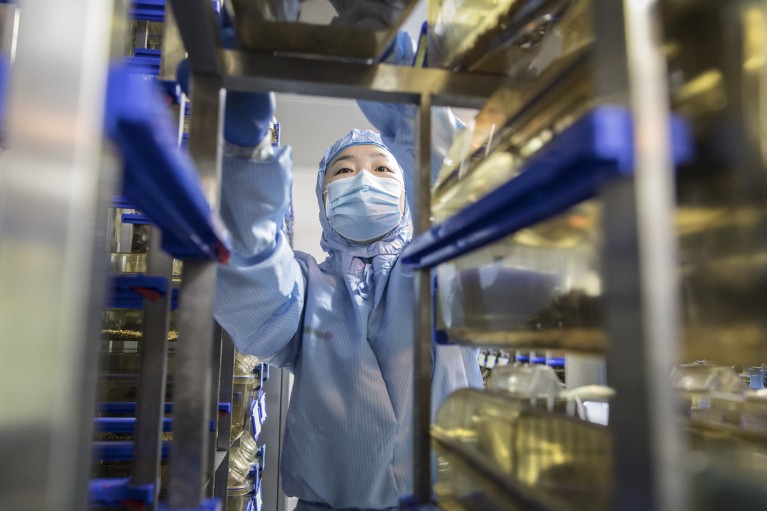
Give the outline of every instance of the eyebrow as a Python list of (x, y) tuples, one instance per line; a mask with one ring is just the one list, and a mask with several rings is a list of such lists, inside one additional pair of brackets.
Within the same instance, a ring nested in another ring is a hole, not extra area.
[(329, 167), (341, 161), (353, 159), (354, 158), (352, 155), (346, 154), (348, 155), (343, 155), (339, 156), (333, 160), (329, 166)]
[[(337, 163), (341, 161), (354, 159), (356, 156), (349, 154), (339, 156), (332, 161), (328, 167), (329, 168)], [(385, 159), (393, 158), (393, 156), (389, 154), (382, 151), (377, 151), (369, 154), (374, 157), (381, 157)]]

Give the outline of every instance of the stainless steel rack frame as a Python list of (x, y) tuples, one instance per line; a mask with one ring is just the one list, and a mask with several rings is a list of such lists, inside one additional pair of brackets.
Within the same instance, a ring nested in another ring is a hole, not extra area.
[[(20, 21), (17, 60), (11, 79), (7, 161), (0, 173), (0, 371), (2, 413), (0, 417), (0, 509), (84, 510), (87, 473), (94, 395), (96, 317), (102, 303), (105, 272), (92, 270), (104, 250), (102, 215), (114, 187), (115, 165), (103, 156), (101, 125), (109, 42), (120, 30), (122, 2), (71, 0), (66, 9), (54, 8), (50, 2), (26, 2)], [(686, 471), (681, 466), (684, 445), (674, 421), (673, 395), (665, 383), (676, 354), (679, 327), (679, 295), (673, 232), (674, 176), (670, 163), (667, 90), (657, 19), (660, 0), (593, 0), (596, 37), (592, 67), (600, 100), (632, 108), (636, 138), (635, 177), (608, 185), (604, 191), (605, 268), (608, 324), (610, 381), (620, 397), (611, 411), (616, 473), (614, 510), (683, 511), (690, 509)], [(418, 111), (416, 146), (418, 169), (415, 235), (429, 229), (431, 110), (432, 106), (478, 107), (504, 81), (503, 77), (253, 53), (221, 48), (211, 0), (169, 0), (191, 64), (194, 95), (190, 147), (211, 206), (217, 206), (221, 153), (221, 115), (226, 90), (287, 92), (415, 104)], [(212, 403), (219, 392), (212, 383), (222, 360), (222, 346), (216, 339), (211, 311), (216, 266), (213, 262), (185, 261), (180, 330), (186, 346), (177, 353), (176, 407), (169, 504), (172, 509), (200, 509), (204, 502), (210, 459), (217, 461), (208, 425)], [(430, 502), (431, 272), (422, 268), (415, 278), (416, 325), (414, 355), (415, 501), (425, 506)]]

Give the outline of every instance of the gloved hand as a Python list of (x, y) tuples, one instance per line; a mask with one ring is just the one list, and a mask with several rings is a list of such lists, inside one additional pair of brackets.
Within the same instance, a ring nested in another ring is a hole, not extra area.
[(224, 132), (224, 138), (228, 142), (239, 146), (250, 147), (258, 145), (269, 133), (270, 122), (275, 112), (275, 98), (273, 93), (252, 93), (233, 91), (228, 91), (226, 98)]
[(329, 0), (339, 15), (332, 20), (331, 24), (357, 27), (377, 30), (389, 28), (399, 21), (406, 5), (406, 0)]
[[(256, 93), (233, 91), (228, 91), (226, 98), (224, 128), (224, 138), (228, 143), (245, 147), (253, 147), (259, 144), (269, 133), (270, 122), (275, 112), (275, 98), (273, 93)], [(176, 78), (183, 92), (189, 96), (189, 84), (190, 70), (188, 59), (184, 59), (177, 68)], [(224, 48), (232, 48), (236, 46), (235, 30), (231, 27), (226, 27), (221, 30), (222, 44)]]

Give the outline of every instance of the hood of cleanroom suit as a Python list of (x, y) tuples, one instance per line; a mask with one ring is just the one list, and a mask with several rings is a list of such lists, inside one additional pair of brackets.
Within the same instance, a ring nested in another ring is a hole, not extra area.
[[(321, 242), (321, 248), (330, 254), (334, 252), (341, 252), (353, 257), (370, 258), (383, 255), (397, 255), (412, 238), (411, 216), (406, 200), (403, 214), (398, 225), (383, 237), (372, 243), (358, 243), (345, 239), (331, 226), (325, 211), (323, 196), (325, 175), (328, 166), (339, 153), (349, 147), (359, 145), (372, 145), (377, 146), (385, 150), (394, 157), (391, 150), (384, 144), (379, 134), (369, 130), (360, 130), (354, 129), (329, 147), (320, 162), (316, 186), (316, 194), (319, 205), (319, 217), (323, 232)], [(400, 182), (404, 183), (404, 170), (400, 168)]]

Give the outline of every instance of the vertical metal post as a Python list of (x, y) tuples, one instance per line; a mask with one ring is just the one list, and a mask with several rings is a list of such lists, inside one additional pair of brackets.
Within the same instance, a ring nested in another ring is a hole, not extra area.
[[(216, 443), (217, 454), (222, 457), (220, 465), (215, 467), (213, 490), (214, 497), (224, 500), (227, 496), (228, 476), (228, 453), (231, 443), (231, 414), (219, 415), (218, 432)], [(222, 343), (221, 348), (221, 366), (219, 384), (218, 402), (232, 404), (233, 394), (233, 381), (235, 348), (229, 335), (221, 328)]]
[[(610, 424), (614, 434), (616, 483), (614, 509), (624, 511), (664, 511), (688, 509), (686, 478), (682, 467), (683, 441), (676, 425), (672, 390), (667, 382), (670, 370), (677, 358), (679, 298), (675, 240), (673, 231), (674, 179), (670, 153), (668, 97), (655, 0), (596, 1), (597, 53), (597, 77), (602, 99), (630, 103), (635, 123), (635, 178), (609, 185), (605, 192), (605, 243), (603, 259), (607, 321), (611, 344), (608, 359), (609, 381), (617, 392), (617, 398), (611, 408)], [(622, 22), (623, 34), (617, 31)]]
[[(212, 418), (210, 412), (214, 323), (212, 311), (216, 271), (216, 261), (184, 260), (184, 277), (181, 290), (179, 312), (179, 340), (176, 357), (174, 384), (174, 441), (172, 445), (169, 490), (170, 508), (195, 508), (202, 502), (208, 456), (207, 452)], [(204, 192), (213, 208), (218, 208), (221, 153), (221, 124), (224, 93), (219, 76), (192, 75), (192, 107), (190, 133), (190, 152), (198, 168)]]
[[(414, 284), (414, 335), (413, 358), (414, 381), (413, 390), (414, 395), (413, 426), (414, 482), (414, 495), (419, 503), (428, 503), (431, 499), (431, 470), (430, 447), (431, 393), (432, 360), (431, 355), (432, 330), (431, 325), (431, 269), (423, 269), (416, 272)], [(417, 131), (415, 152), (418, 172), (414, 181), (416, 186), (415, 194), (416, 202), (413, 206), (414, 214), (414, 236), (426, 232), (430, 226), (431, 158), (431, 96), (426, 93), (421, 95), (416, 124)]]
[(138, 386), (136, 427), (134, 455), (132, 469), (132, 483), (136, 485), (155, 484), (155, 497), (151, 509), (156, 509), (159, 495), (162, 427), (163, 422), (167, 371), (167, 343), (171, 298), (172, 258), (161, 249), (161, 232), (154, 227), (151, 233), (150, 248), (148, 255), (147, 275), (163, 277), (169, 281), (169, 292), (153, 302), (145, 298), (144, 302), (142, 342), (140, 348), (140, 369)]
[(271, 366), (269, 370), (269, 379), (264, 383), (263, 390), (267, 397), (269, 409), (268, 414), (269, 416), (262, 428), (259, 438), (260, 445), (267, 445), (270, 452), (269, 461), (265, 466), (262, 475), (262, 489), (263, 509), (273, 511), (285, 511), (287, 507), (287, 499), (281, 487), (280, 476), (280, 469), (282, 442), (285, 429), (290, 392), (291, 376), (287, 370)]
[(197, 260), (184, 260), (184, 277), (181, 290), (179, 314), (179, 338), (175, 364), (174, 385), (174, 420), (173, 424), (174, 440), (172, 444), (169, 490), (170, 508), (196, 508), (201, 505), (208, 461), (207, 452), (212, 417), (210, 417), (210, 390), (212, 383), (213, 320), (211, 315), (213, 298), (212, 291), (215, 283), (216, 263)]
[(217, 437), (219, 430), (218, 397), (219, 399), (222, 356), (222, 343), (223, 329), (215, 323), (211, 361), (212, 367), (212, 384), (209, 390), (210, 392), (209, 408), (210, 426), (208, 437), (208, 446), (207, 450), (208, 456), (206, 470), (206, 477), (207, 482), (205, 495), (208, 497), (213, 497), (215, 488), (216, 477)]
[(653, 485), (658, 494), (658, 509), (680, 511), (688, 510), (687, 479), (683, 458), (685, 451), (683, 439), (675, 418), (674, 394), (668, 380), (671, 369), (679, 358), (680, 309), (681, 297), (679, 282), (676, 239), (674, 230), (675, 196), (674, 172), (671, 151), (669, 98), (658, 0), (629, 0), (625, 4), (624, 20), (626, 31), (630, 95), (635, 133), (635, 190), (639, 239), (642, 303), (644, 314), (645, 378), (649, 399), (648, 418), (652, 441), (651, 447), (654, 460)]
[(13, 4), (0, 4), (0, 57), (6, 58), (12, 63), (15, 57), (16, 43), (18, 34), (19, 10), (17, 6)]
[(162, 80), (175, 80), (178, 64), (185, 58), (185, 49), (173, 11), (170, 1), (165, 3), (164, 18), (161, 45), (161, 64), (159, 78)]
[(107, 266), (104, 261), (107, 208), (115, 186), (114, 167), (102, 164), (102, 133), (106, 79), (115, 3), (101, 0), (72, 0), (64, 10), (53, 2), (25, 2), (19, 24), (15, 63), (9, 78), (6, 159), (0, 171), (0, 380), (0, 510), (29, 509), (52, 511), (79, 511), (86, 508), (98, 346), (98, 324), (102, 307)]

